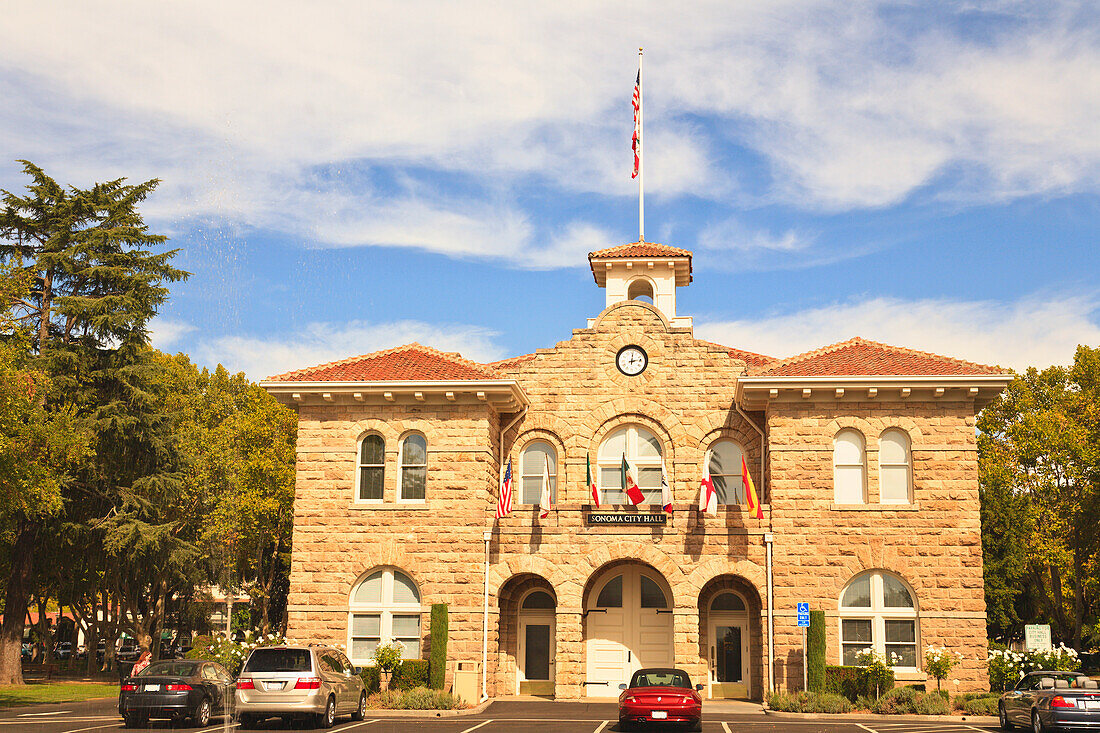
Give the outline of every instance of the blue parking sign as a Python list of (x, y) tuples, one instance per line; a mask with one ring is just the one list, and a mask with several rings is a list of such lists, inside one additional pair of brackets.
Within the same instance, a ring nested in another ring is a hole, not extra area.
[(801, 602), (797, 604), (797, 623), (798, 627), (808, 627), (810, 624), (809, 604)]
[(797, 613), (801, 615), (809, 613), (809, 604), (806, 602), (798, 602), (797, 605)]

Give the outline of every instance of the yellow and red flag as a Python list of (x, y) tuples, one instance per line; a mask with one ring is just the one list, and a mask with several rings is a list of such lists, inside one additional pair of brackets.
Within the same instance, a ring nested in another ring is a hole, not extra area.
[(744, 489), (750, 512), (758, 519), (763, 519), (763, 514), (762, 507), (753, 482), (750, 475), (744, 455), (742, 457), (742, 477)]

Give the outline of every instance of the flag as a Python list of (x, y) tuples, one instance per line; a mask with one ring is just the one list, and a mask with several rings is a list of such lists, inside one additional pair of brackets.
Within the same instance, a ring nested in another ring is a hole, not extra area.
[(588, 485), (594, 506), (598, 509), (600, 506), (599, 496), (595, 480), (592, 472), (589, 458), (586, 453), (586, 482)]
[(666, 467), (662, 457), (661, 466), (662, 498), (662, 509), (669, 514), (673, 513), (673, 499), (671, 490), (668, 481)]
[(747, 503), (749, 507), (750, 513), (754, 513), (757, 519), (762, 519), (763, 515), (762, 508), (755, 487), (748, 470), (746, 461), (744, 456), (742, 456), (742, 479)]
[(496, 514), (497, 519), (506, 517), (512, 512), (512, 463), (510, 459), (506, 470), (502, 477), (500, 490)]
[(624, 453), (621, 465), (621, 481), (622, 489), (630, 502), (634, 505), (638, 505), (644, 502), (644, 497), (637, 483), (635, 469), (628, 463)]
[(549, 455), (544, 453), (544, 462), (542, 478), (542, 488), (539, 506), (540, 510), (540, 519), (546, 519), (553, 507), (550, 476)]
[(705, 457), (705, 462), (700, 486), (699, 505), (699, 510), (709, 516), (717, 516), (717, 497), (713, 482), (710, 473), (711, 451), (707, 450)]
[(636, 178), (640, 170), (641, 144), (641, 107), (640, 70), (639, 70), (634, 90), (632, 103), (634, 112), (634, 129), (632, 139), (632, 146), (634, 154), (634, 165), (632, 174), (632, 178)]

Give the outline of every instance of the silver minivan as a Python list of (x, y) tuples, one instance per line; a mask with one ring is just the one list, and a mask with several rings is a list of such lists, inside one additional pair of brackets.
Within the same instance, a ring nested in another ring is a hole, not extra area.
[(366, 707), (366, 689), (358, 671), (340, 650), (329, 647), (295, 646), (278, 646), (253, 649), (237, 679), (236, 692), (237, 711), (241, 728), (254, 728), (260, 722), (271, 717), (290, 719), (308, 719), (316, 727), (327, 728), (332, 726), (337, 716), (350, 713), (353, 720), (364, 720)]

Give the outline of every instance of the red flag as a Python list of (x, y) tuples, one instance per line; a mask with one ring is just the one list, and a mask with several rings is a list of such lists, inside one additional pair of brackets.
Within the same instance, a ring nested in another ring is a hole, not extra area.
[(705, 463), (700, 485), (699, 510), (709, 516), (717, 516), (717, 497), (713, 482), (710, 473), (711, 451), (708, 450), (705, 456)]
[(634, 129), (632, 139), (632, 146), (634, 154), (634, 165), (632, 174), (632, 178), (636, 178), (639, 174), (640, 166), (641, 124), (640, 105), (641, 101), (640, 78), (640, 70), (639, 70), (634, 90), (632, 103), (634, 112)]
[(629, 501), (636, 506), (644, 502), (644, 496), (637, 484), (635, 469), (629, 465), (624, 453), (621, 466), (621, 475), (622, 487)]
[(586, 453), (586, 481), (589, 486), (591, 496), (595, 507), (599, 509), (600, 505), (599, 496), (595, 479), (592, 473), (589, 456)]
[(744, 489), (750, 512), (754, 514), (757, 519), (762, 519), (763, 515), (762, 508), (753, 482), (749, 473), (744, 455), (742, 457), (742, 473)]

